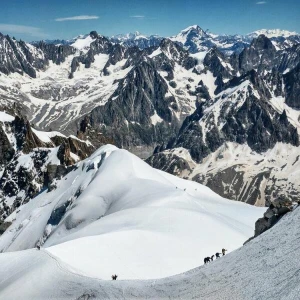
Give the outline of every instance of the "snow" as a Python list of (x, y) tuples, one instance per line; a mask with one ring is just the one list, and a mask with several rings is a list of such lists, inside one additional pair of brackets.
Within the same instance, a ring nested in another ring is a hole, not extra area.
[(66, 138), (67, 137), (59, 132), (55, 131), (48, 132), (36, 130), (37, 129), (32, 128), (32, 130), (37, 137), (43, 142), (46, 143), (53, 144), (51, 140), (51, 138), (55, 137), (56, 136), (62, 137)]
[[(110, 75), (105, 77), (102, 71), (108, 60), (109, 56), (106, 54), (99, 54), (94, 56), (95, 60), (89, 69), (80, 63), (72, 79), (68, 79), (71, 68), (71, 64), (75, 54), (67, 57), (65, 61), (59, 65), (55, 65), (51, 60), (47, 69), (42, 71), (37, 71), (37, 78), (31, 78), (26, 75), (22, 75), (15, 73), (8, 75), (2, 74), (0, 78), (0, 97), (2, 94), (5, 100), (8, 89), (10, 97), (27, 104), (30, 111), (29, 119), (37, 128), (42, 129), (56, 128), (57, 130), (64, 131), (68, 124), (99, 105), (104, 105), (118, 86), (118, 80), (124, 77), (133, 67), (123, 68), (127, 60), (123, 60), (115, 65), (111, 65), (108, 69)], [(4, 99), (0, 103), (5, 104)], [(5, 89), (1, 89), (3, 85)]]
[(14, 117), (6, 113), (7, 112), (0, 111), (0, 122), (12, 122), (14, 119)]
[(196, 59), (197, 59), (198, 63), (199, 64), (203, 63), (205, 57), (208, 52), (209, 51), (202, 51), (192, 54), (190, 54), (190, 56)]
[[(298, 299), (300, 291), (300, 276), (299, 271), (300, 267), (299, 254), (300, 233), (298, 225), (300, 221), (300, 207), (286, 215), (274, 227), (248, 243), (244, 246), (207, 265), (198, 267), (182, 274), (162, 279), (150, 280), (123, 280), (121, 273), (117, 281), (103, 281), (96, 278), (85, 276), (80, 272), (51, 254), (45, 248), (40, 251), (32, 250), (0, 254), (0, 298), (7, 299), (73, 299), (86, 299), (92, 296), (98, 299), (194, 299), (219, 300), (231, 300), (270, 299), (293, 300)], [(111, 269), (111, 274), (116, 273)]]
[(161, 49), (159, 48), (158, 48), (149, 55), (148, 56), (148, 57), (152, 58), (162, 53)]
[(262, 34), (263, 34), (269, 38), (278, 37), (289, 37), (294, 35), (298, 35), (298, 33), (296, 32), (291, 32), (286, 30), (276, 29), (261, 29), (248, 34), (248, 36), (258, 36)]
[(278, 113), (282, 114), (283, 110), (285, 110), (289, 121), (293, 126), (297, 128), (299, 135), (300, 133), (300, 111), (298, 110), (293, 109), (285, 103), (285, 99), (283, 97), (279, 96), (277, 97), (273, 96), (270, 100), (270, 102), (273, 107)]
[[(204, 256), (211, 255), (225, 247), (231, 251), (241, 246), (253, 233), (255, 220), (262, 215), (265, 209), (252, 206), (222, 198), (206, 187), (194, 182), (183, 180), (152, 168), (144, 162), (128, 152), (108, 145), (99, 149), (89, 158), (78, 163), (76, 169), (57, 182), (57, 188), (50, 192), (45, 191), (20, 209), (13, 224), (0, 238), (0, 251), (15, 251), (33, 248), (39, 240), (43, 240), (43, 247), (62, 262), (68, 264), (82, 274), (101, 279), (110, 279), (112, 272), (116, 272), (122, 279), (149, 279), (165, 277), (183, 272), (201, 264)], [(46, 225), (53, 211), (70, 200), (68, 208), (58, 224)]]
[(187, 41), (187, 38), (190, 32), (192, 31), (196, 31), (199, 36), (199, 37), (203, 37), (207, 35), (206, 34), (198, 25), (192, 25), (181, 31), (178, 35), (170, 37), (170, 38), (172, 41), (176, 41), (182, 43), (184, 46)]
[(80, 161), (80, 157), (77, 155), (71, 152), (70, 151), (70, 155), (72, 159), (76, 162)]
[(70, 45), (77, 49), (85, 53), (89, 50), (90, 46), (91, 43), (95, 41), (96, 40), (89, 35), (83, 38), (79, 38), (72, 44)]
[(160, 123), (164, 120), (162, 119), (158, 116), (158, 115), (156, 111), (155, 110), (155, 114), (150, 117), (152, 124), (155, 125), (158, 123)]

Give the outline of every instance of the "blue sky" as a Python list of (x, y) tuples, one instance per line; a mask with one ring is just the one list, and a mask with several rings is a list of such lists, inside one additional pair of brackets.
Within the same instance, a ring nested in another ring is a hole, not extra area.
[(299, 20), (300, 10), (300, 0), (294, 0), (183, 0), (58, 0), (2, 0), (0, 14), (0, 32), (14, 36), (27, 41), (43, 39), (64, 38), (70, 38), (95, 30), (99, 33), (108, 36), (120, 33), (139, 31), (145, 35), (156, 34), (163, 36), (170, 36), (191, 25), (197, 24), (205, 30), (209, 29), (212, 33), (222, 33), (231, 34), (235, 33), (244, 34), (263, 28), (271, 29), (278, 28), (293, 31), (300, 32), (300, 24)]

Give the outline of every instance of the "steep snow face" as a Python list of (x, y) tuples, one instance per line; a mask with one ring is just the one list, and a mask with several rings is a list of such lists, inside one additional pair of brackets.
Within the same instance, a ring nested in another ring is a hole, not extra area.
[(240, 246), (248, 237), (252, 236), (255, 220), (262, 215), (265, 209), (227, 200), (217, 195), (208, 188), (194, 182), (183, 180), (152, 168), (141, 160), (128, 152), (108, 145), (101, 148), (88, 159), (77, 164), (77, 168), (56, 183), (57, 189), (50, 192), (44, 191), (32, 201), (21, 207), (16, 215), (9, 219), (14, 223), (0, 238), (0, 251), (5, 252), (33, 248), (38, 241), (52, 254), (81, 272), (90, 276), (108, 280), (113, 271), (125, 279), (146, 279), (163, 277), (179, 273), (199, 265), (205, 256), (210, 256), (225, 247), (230, 251)]
[[(45, 250), (31, 250), (0, 254), (0, 279), (0, 297), (4, 299), (42, 299), (46, 297), (54, 299), (82, 299), (92, 297), (99, 299), (191, 299), (222, 300), (241, 300), (264, 299), (271, 300), (275, 299), (294, 300), (299, 298), (300, 289), (299, 258), (300, 252), (299, 248), (300, 238), (299, 224), (300, 220), (300, 207), (283, 217), (274, 227), (235, 251), (207, 265), (196, 268), (182, 274), (163, 279), (142, 281), (130, 280), (105, 281), (85, 276)], [(77, 259), (86, 263), (84, 256)], [(119, 279), (123, 279), (122, 274), (118, 273)], [(22, 280), (22, 289), (20, 289), (20, 280)], [(68, 254), (72, 256), (72, 251)], [(115, 273), (112, 269), (111, 274)]]

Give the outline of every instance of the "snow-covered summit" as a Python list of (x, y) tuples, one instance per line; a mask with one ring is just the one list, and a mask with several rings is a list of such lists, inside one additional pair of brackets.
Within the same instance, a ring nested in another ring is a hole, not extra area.
[(202, 263), (204, 257), (215, 253), (226, 246), (230, 251), (241, 246), (246, 239), (252, 236), (255, 220), (262, 215), (265, 209), (227, 200), (219, 196), (206, 187), (194, 182), (183, 180), (152, 168), (134, 155), (124, 150), (120, 150), (113, 146), (108, 145), (99, 149), (89, 158), (77, 164), (73, 171), (57, 182), (57, 188), (50, 192), (44, 191), (33, 200), (19, 209), (17, 213), (7, 218), (13, 225), (0, 237), (0, 252), (14, 251), (32, 248), (39, 242), (53, 254), (88, 276), (109, 280), (112, 270), (126, 279), (157, 278), (176, 274), (197, 266)]
[(200, 26), (196, 25), (191, 25), (193, 26), (190, 26), (181, 31), (180, 33), (175, 36), (173, 36), (170, 38), (172, 41), (176, 41), (182, 43), (182, 45), (185, 45), (189, 40), (197, 38), (205, 38), (209, 36), (206, 33)]
[(288, 37), (296, 35), (300, 35), (296, 32), (293, 32), (285, 30), (277, 29), (263, 29), (259, 30), (252, 32), (247, 35), (248, 36), (253, 38), (258, 36), (262, 34), (268, 37), (268, 38), (281, 37)]
[(95, 42), (95, 38), (94, 38), (90, 35), (80, 35), (82, 36), (78, 36), (75, 40), (74, 43), (71, 44), (71, 46), (85, 53), (90, 49), (90, 45), (94, 40)]

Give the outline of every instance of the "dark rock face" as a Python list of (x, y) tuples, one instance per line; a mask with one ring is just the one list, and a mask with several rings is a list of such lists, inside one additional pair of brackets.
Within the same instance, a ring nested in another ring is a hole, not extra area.
[(33, 53), (27, 44), (22, 41), (17, 41), (13, 39), (8, 36), (5, 36), (0, 33), (0, 58), (1, 62), (0, 67), (0, 72), (6, 74), (15, 73), (23, 74), (25, 73), (34, 78), (36, 77), (36, 70), (44, 69), (48, 62), (44, 59), (42, 51), (36, 51), (36, 53)]
[(238, 57), (239, 61), (239, 68), (244, 72), (246, 72), (256, 68), (258, 68), (259, 73), (260, 72), (267, 68), (268, 69), (270, 65), (272, 65), (276, 55), (276, 50), (272, 43), (268, 38), (261, 34), (259, 37), (253, 40), (249, 48), (245, 48)]
[(299, 110), (300, 108), (300, 62), (294, 69), (287, 73), (283, 75), (285, 84), (286, 100), (287, 105), (291, 107)]
[(6, 127), (8, 128), (10, 127), (5, 125), (7, 124), (3, 124), (2, 126), (0, 124), (0, 165), (4, 165), (10, 161), (13, 157), (15, 153), (15, 151), (7, 137), (3, 128), (1, 127)]
[(261, 198), (261, 190), (255, 187), (259, 187), (264, 179), (269, 178), (270, 174), (269, 172), (263, 172), (254, 176), (249, 184), (245, 186), (245, 175), (244, 166), (238, 164), (222, 170), (221, 172), (217, 172), (215, 175), (211, 174), (207, 175), (209, 176), (199, 174), (193, 178), (193, 180), (206, 185), (219, 195), (225, 198), (232, 199), (250, 204), (255, 206), (257, 199)]
[[(131, 70), (126, 78), (119, 83), (119, 86), (112, 96), (115, 100), (110, 100), (103, 106), (97, 107), (89, 114), (88, 119), (92, 127), (96, 127), (99, 124), (105, 124), (102, 130), (104, 135), (109, 136), (114, 140), (117, 146), (122, 147), (127, 147), (133, 144), (137, 145), (144, 144), (149, 145), (155, 143), (157, 140), (162, 139), (173, 129), (167, 124), (172, 121), (172, 113), (168, 105), (173, 101), (172, 98), (165, 97), (167, 90), (167, 85), (157, 72), (151, 63), (147, 62), (142, 62), (139, 66)], [(161, 119), (165, 121), (159, 128), (159, 132), (150, 122), (150, 117), (156, 112)]]
[(300, 53), (299, 44), (293, 45), (293, 47), (282, 50), (277, 51), (275, 47), (272, 43), (270, 39), (263, 35), (260, 35), (252, 41), (250, 47), (244, 49), (239, 55), (235, 55), (231, 56), (231, 64), (238, 70), (242, 73), (250, 71), (254, 68), (259, 74), (263, 74), (265, 70), (266, 71), (278, 70), (280, 72), (284, 72), (285, 70), (295, 68), (299, 61), (300, 57), (299, 58)]
[[(100, 134), (106, 137), (110, 137), (117, 146), (126, 148), (135, 152), (141, 145), (146, 152), (154, 148), (155, 144), (160, 143), (178, 131), (179, 125), (181, 121), (174, 117), (174, 113), (180, 111), (175, 97), (169, 93), (168, 82), (174, 78), (174, 71), (175, 63), (188, 70), (193, 68), (197, 63), (195, 59), (189, 56), (189, 53), (168, 39), (163, 39), (160, 44), (159, 48), (153, 49), (153, 48), (142, 51), (136, 47), (128, 48), (118, 45), (107, 45), (107, 50), (109, 47), (109, 58), (103, 70), (104, 76), (109, 75), (109, 67), (125, 59), (127, 61), (122, 68), (124, 69), (131, 68), (126, 77), (118, 81), (118, 86), (106, 103), (102, 106), (97, 107), (84, 117), (89, 125)], [(153, 57), (147, 56), (157, 50), (161, 53)], [(208, 92), (204, 85), (202, 89), (203, 95)], [(153, 116), (160, 121), (156, 122), (151, 121)], [(159, 72), (167, 72), (167, 75), (163, 77)], [(98, 143), (93, 139), (93, 143), (98, 147)]]
[(68, 57), (68, 56), (76, 53), (76, 49), (68, 45), (63, 45), (57, 46), (53, 44), (48, 44), (42, 41), (37, 44), (36, 45), (37, 48), (42, 50), (41, 51), (44, 53), (46, 61), (47, 60), (52, 60), (53, 62), (54, 63), (58, 65), (65, 61), (66, 57)]
[(227, 59), (224, 54), (220, 52), (217, 48), (214, 48), (208, 52), (205, 57), (203, 62), (206, 67), (210, 70), (211, 70), (214, 76), (216, 77), (220, 76), (222, 78), (229, 78), (233, 77), (228, 66), (226, 69), (224, 62), (227, 63)]
[(155, 163), (156, 168), (168, 173), (179, 176), (181, 175), (181, 171), (184, 170), (187, 172), (191, 172), (192, 171), (187, 162), (182, 158), (176, 155), (170, 154), (158, 153), (154, 156), (156, 157), (152, 156), (145, 160), (148, 164), (152, 165)]
[(272, 203), (264, 214), (264, 217), (257, 220), (255, 224), (255, 228), (254, 237), (251, 238), (244, 243), (246, 243), (252, 239), (258, 236), (272, 227), (287, 213), (291, 212), (293, 209), (293, 204), (292, 202), (287, 196), (283, 195), (279, 195), (277, 199), (272, 202), (274, 203)]

